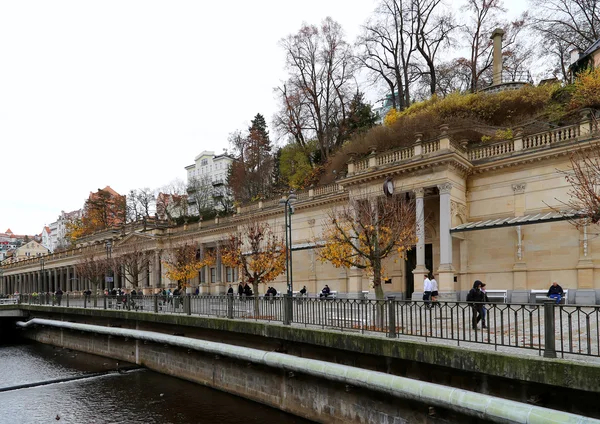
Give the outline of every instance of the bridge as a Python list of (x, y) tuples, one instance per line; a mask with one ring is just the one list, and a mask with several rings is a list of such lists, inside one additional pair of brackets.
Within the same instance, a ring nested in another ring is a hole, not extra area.
[[(19, 305), (0, 306), (0, 310), (17, 308), (30, 316), (23, 336), (34, 340), (130, 361), (166, 373), (206, 384), (310, 418), (337, 422), (331, 418), (355, 422), (341, 412), (351, 405), (354, 416), (367, 419), (366, 412), (356, 411), (357, 399), (384, 414), (406, 414), (409, 409), (431, 406), (439, 416), (464, 415), (497, 422), (498, 417), (477, 412), (458, 412), (458, 407), (434, 397), (419, 398), (406, 392), (400, 393), (358, 380), (345, 379), (331, 375), (355, 375), (362, 370), (365, 378), (411, 377), (419, 379), (420, 392), (449, 389), (448, 396), (471, 396), (476, 391), (493, 399), (480, 399), (486, 404), (503, 405), (507, 378), (522, 387), (513, 391), (522, 403), (541, 398), (538, 405), (594, 415), (594, 411), (585, 411), (585, 404), (599, 393), (600, 357), (598, 350), (598, 307), (491, 304), (488, 313), (488, 329), (471, 329), (471, 304), (447, 301), (431, 309), (422, 302), (389, 300), (296, 298), (244, 298), (221, 296), (189, 296), (168, 298), (160, 296), (36, 297), (21, 296)], [(293, 393), (300, 396), (299, 405), (314, 403), (323, 406), (311, 415), (281, 397), (294, 398)], [(577, 405), (567, 404), (565, 393), (574, 390), (578, 395)], [(392, 410), (399, 400), (408, 410)], [(406, 387), (410, 383), (399, 378), (394, 384)], [(324, 408), (337, 402), (345, 404), (331, 409)], [(267, 388), (256, 391), (257, 380)], [(271, 358), (280, 364), (252, 358)], [(316, 395), (326, 398), (311, 400)]]

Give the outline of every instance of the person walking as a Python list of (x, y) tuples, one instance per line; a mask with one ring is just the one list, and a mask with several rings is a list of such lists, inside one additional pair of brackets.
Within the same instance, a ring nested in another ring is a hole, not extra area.
[(63, 292), (59, 287), (55, 293), (57, 305), (60, 306), (61, 306), (61, 302), (63, 294)]
[(439, 306), (439, 304), (437, 300), (438, 294), (439, 296), (438, 288), (438, 284), (432, 272), (430, 272), (428, 276), (429, 280), (430, 280), (431, 298), (431, 305), (432, 307)]
[(231, 284), (229, 284), (229, 289), (228, 287), (227, 295), (231, 295), (231, 297), (234, 293), (234, 290)]
[(431, 281), (428, 276), (429, 275), (424, 275), (423, 290), (423, 301), (425, 302), (425, 306), (429, 308), (429, 307), (431, 307), (430, 301), (431, 303), (431, 296), (432, 292)]
[(238, 295), (240, 299), (242, 299), (244, 292), (244, 283), (241, 281), (240, 280), (238, 287)]
[(487, 328), (485, 324), (485, 320), (483, 317), (483, 303), (485, 300), (485, 293), (480, 290), (483, 284), (480, 280), (476, 280), (473, 285), (473, 288), (469, 292), (466, 297), (467, 302), (472, 302), (471, 306), (472, 308), (472, 328), (476, 330), (478, 322), (483, 319), (482, 328)]
[(556, 304), (560, 304), (561, 299), (564, 294), (564, 292), (561, 286), (555, 281), (554, 281), (550, 287), (546, 296), (552, 299), (556, 299)]

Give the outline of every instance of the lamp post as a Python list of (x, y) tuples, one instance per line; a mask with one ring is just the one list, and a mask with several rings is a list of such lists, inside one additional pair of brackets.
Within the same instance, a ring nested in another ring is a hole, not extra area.
[(293, 296), (293, 285), (292, 262), (292, 249), (291, 216), (294, 211), (292, 204), (297, 199), (297, 195), (292, 190), (287, 197), (280, 199), (279, 203), (284, 206), (285, 227), (286, 239), (285, 237), (286, 249), (286, 273), (287, 293), (290, 298)]

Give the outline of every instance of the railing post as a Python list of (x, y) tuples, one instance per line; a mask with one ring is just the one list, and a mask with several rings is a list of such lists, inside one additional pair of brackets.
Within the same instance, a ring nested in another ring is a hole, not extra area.
[(106, 293), (103, 297), (103, 307), (106, 311), (107, 307), (107, 298)]
[(291, 304), (290, 300), (291, 300), (290, 296), (286, 293), (283, 295), (283, 299), (284, 305), (283, 303), (284, 311), (283, 324), (286, 325), (290, 325), (291, 323)]
[(232, 294), (228, 294), (227, 297), (227, 318), (232, 319), (233, 319), (233, 305), (234, 295)]
[(555, 347), (555, 300), (544, 300), (544, 324), (545, 336), (544, 357), (549, 358), (557, 358)]
[(184, 299), (184, 311), (187, 315), (191, 315), (191, 295), (189, 294), (187, 294)]
[(125, 303), (126, 301), (126, 307), (129, 312), (131, 309), (131, 296), (130, 294), (126, 294), (126, 298)]
[(388, 296), (387, 300), (388, 312), (388, 336), (391, 338), (396, 338), (396, 321), (395, 300), (395, 296)]
[(87, 308), (88, 297), (85, 293), (84, 296), (84, 308)]
[(69, 295), (67, 292), (66, 297), (66, 306), (68, 309), (69, 305)]
[(158, 313), (159, 309), (158, 308), (158, 295), (156, 294), (154, 294), (153, 299), (154, 309), (154, 313)]

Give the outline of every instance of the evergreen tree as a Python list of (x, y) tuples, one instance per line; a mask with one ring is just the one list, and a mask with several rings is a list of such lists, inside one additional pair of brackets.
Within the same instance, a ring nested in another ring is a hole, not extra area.
[(364, 132), (375, 126), (377, 119), (377, 115), (373, 113), (371, 105), (364, 102), (364, 93), (358, 92), (357, 90), (350, 104), (348, 115), (344, 123), (345, 127), (346, 139), (350, 138), (355, 134)]
[(273, 170), (273, 158), (271, 154), (272, 148), (265, 119), (261, 114), (257, 114), (251, 122), (247, 135), (243, 135), (239, 132), (234, 133), (230, 138), (230, 142), (235, 152), (236, 161), (231, 167), (228, 177), (228, 183), (236, 199), (243, 202), (254, 200), (261, 197), (267, 197), (271, 194), (273, 186), (272, 174)]

